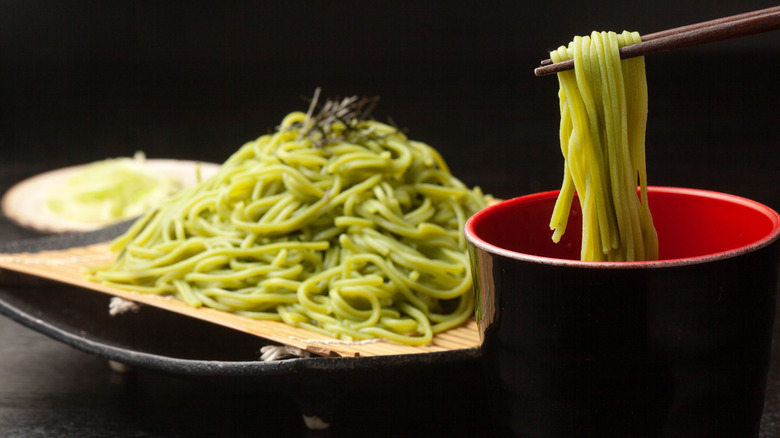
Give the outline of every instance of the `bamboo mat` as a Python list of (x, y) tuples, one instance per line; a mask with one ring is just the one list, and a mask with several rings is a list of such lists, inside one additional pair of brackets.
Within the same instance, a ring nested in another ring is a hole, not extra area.
[(463, 326), (436, 335), (430, 344), (422, 346), (410, 346), (384, 340), (373, 342), (343, 342), (301, 328), (293, 327), (281, 322), (256, 320), (230, 313), (204, 307), (194, 308), (171, 296), (162, 296), (125, 291), (88, 280), (82, 272), (84, 268), (102, 265), (112, 262), (114, 256), (106, 242), (98, 244), (61, 250), (30, 253), (0, 254), (0, 268), (97, 291), (137, 303), (153, 306), (227, 327), (258, 336), (277, 343), (298, 348), (320, 356), (346, 356), (350, 357), (429, 353), (477, 347), (480, 343), (476, 324), (473, 320)]

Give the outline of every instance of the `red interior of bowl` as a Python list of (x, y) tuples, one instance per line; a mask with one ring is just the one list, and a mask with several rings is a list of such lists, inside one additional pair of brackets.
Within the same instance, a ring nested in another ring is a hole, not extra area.
[[(648, 196), (651, 211), (659, 238), (659, 260), (667, 260), (707, 256), (740, 249), (777, 235), (780, 230), (780, 216), (773, 210), (761, 204), (736, 196), (701, 190), (660, 187), (650, 187)], [(551, 213), (558, 194), (554, 191), (520, 197), (489, 207), (473, 216), (467, 225), (467, 233), (489, 244), (503, 249), (526, 254), (563, 259), (576, 260), (580, 259), (581, 218), (578, 200), (573, 201), (566, 232), (559, 243), (552, 242), (549, 224)]]

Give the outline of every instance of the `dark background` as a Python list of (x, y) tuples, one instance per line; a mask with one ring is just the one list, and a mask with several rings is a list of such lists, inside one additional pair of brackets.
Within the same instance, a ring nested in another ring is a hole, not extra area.
[[(592, 30), (633, 30), (646, 33), (775, 5), (772, 1), (745, 0), (725, 2), (672, 0), (632, 1), (308, 1), (248, 2), (66, 1), (0, 0), (0, 194), (20, 180), (46, 170), (144, 151), (150, 158), (176, 158), (222, 162), (240, 146), (274, 128), (289, 111), (307, 109), (306, 99), (320, 86), (324, 97), (360, 95), (381, 97), (375, 118), (393, 121), (415, 139), (437, 147), (461, 180), (502, 198), (558, 188), (563, 172), (558, 142), (558, 89), (555, 77), (536, 78), (532, 71), (550, 50)], [(218, 435), (224, 426), (256, 437), (265, 432), (304, 434), (296, 406), (287, 400), (205, 387), (184, 380), (142, 371), (129, 380), (111, 373), (103, 360), (61, 344), (0, 317), (0, 436), (99, 436), (106, 430), (117, 436), (157, 436)], [(650, 184), (703, 188), (743, 195), (780, 209), (780, 191), (776, 169), (780, 163), (780, 32), (654, 55), (646, 60), (651, 104), (646, 142)], [(411, 391), (362, 397), (350, 405), (333, 433), (399, 433), (414, 430), (430, 435), (442, 431), (480, 436), (486, 407), (447, 394), (433, 395)], [(777, 436), (780, 413), (780, 368), (774, 358), (771, 397), (761, 436)], [(0, 217), (0, 238), (5, 241), (36, 236)]]
[[(289, 111), (304, 110), (316, 87), (322, 87), (324, 97), (362, 95), (382, 98), (374, 116), (383, 121), (391, 118), (413, 138), (439, 148), (457, 176), (503, 198), (559, 187), (562, 161), (557, 141), (558, 105), (555, 77), (536, 78), (531, 71), (554, 48), (592, 30), (634, 30), (645, 33), (770, 6), (775, 2), (752, 0), (724, 2), (698, 1), (589, 2), (455, 1), (231, 2), (221, 5), (199, 2), (118, 1), (106, 2), (32, 1), (0, 2), (0, 162), (14, 164), (14, 171), (62, 166), (142, 151), (152, 158), (182, 158), (221, 162), (241, 145), (273, 128)], [(780, 32), (651, 56), (647, 61), (650, 101), (647, 156), (651, 184), (710, 188), (743, 194), (780, 207), (778, 188), (763, 186), (762, 175), (780, 162), (778, 149)]]

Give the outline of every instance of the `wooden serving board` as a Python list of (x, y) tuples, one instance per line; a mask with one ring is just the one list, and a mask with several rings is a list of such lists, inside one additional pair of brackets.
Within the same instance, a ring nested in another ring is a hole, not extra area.
[[(345, 356), (349, 357), (428, 353), (470, 348), (480, 346), (477, 324), (472, 320), (465, 325), (436, 335), (430, 344), (422, 346), (410, 346), (384, 340), (373, 342), (342, 342), (308, 330), (290, 326), (281, 322), (257, 320), (226, 312), (204, 307), (195, 308), (171, 296), (161, 296), (121, 290), (88, 280), (83, 272), (85, 268), (109, 264), (115, 255), (109, 250), (109, 242), (61, 250), (26, 253), (0, 254), (0, 268), (96, 291), (137, 303), (153, 306), (255, 335), (280, 344), (295, 347), (320, 356)], [(117, 324), (121, 324), (121, 319), (117, 319)]]

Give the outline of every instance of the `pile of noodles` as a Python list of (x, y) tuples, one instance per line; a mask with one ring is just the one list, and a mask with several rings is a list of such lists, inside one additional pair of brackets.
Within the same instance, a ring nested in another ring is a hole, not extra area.
[(153, 294), (173, 295), (193, 306), (205, 306), (258, 319), (278, 320), (345, 340), (383, 338), (414, 345), (429, 343), (434, 334), (463, 323), (473, 315), (472, 277), (462, 229), (467, 218), (485, 205), (486, 198), (478, 188), (470, 189), (452, 175), (439, 153), (429, 145), (409, 139), (395, 127), (354, 116), (349, 109), (355, 100), (331, 103), (318, 114), (295, 112), (286, 116), (276, 131), (244, 145), (225, 162), (217, 174), (172, 198), (161, 208), (148, 212), (111, 245), (120, 254), (113, 265), (95, 270), (91, 278), (119, 288)]

